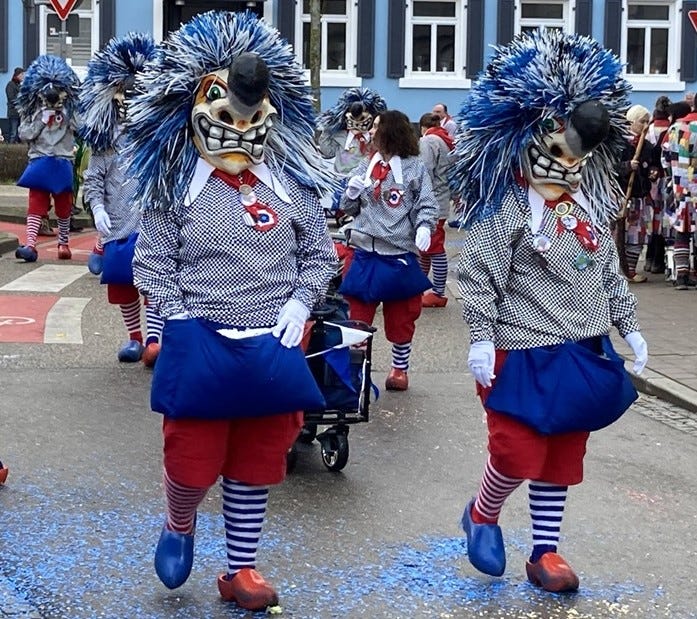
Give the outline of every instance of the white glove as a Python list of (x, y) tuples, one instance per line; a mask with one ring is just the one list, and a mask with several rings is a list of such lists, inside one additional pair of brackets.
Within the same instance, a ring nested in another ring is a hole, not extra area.
[(93, 214), (95, 225), (99, 233), (103, 236), (108, 235), (111, 230), (111, 221), (103, 205), (97, 205), (91, 208)]
[(41, 119), (44, 124), (48, 124), (55, 114), (55, 110), (43, 110), (41, 115)]
[(416, 231), (415, 241), (416, 247), (421, 251), (427, 251), (431, 243), (431, 233), (430, 229), (426, 226), (419, 226)]
[(272, 333), (277, 338), (282, 336), (280, 344), (288, 348), (292, 348), (299, 345), (303, 337), (305, 324), (310, 315), (310, 310), (302, 303), (294, 299), (289, 299), (281, 309), (277, 321), (277, 325), (273, 328)]
[(495, 377), (494, 372), (495, 352), (494, 343), (491, 341), (479, 341), (471, 344), (468, 357), (468, 366), (476, 381), (484, 387), (490, 387), (492, 383), (491, 380)]
[(353, 175), (348, 181), (347, 187), (345, 193), (348, 198), (354, 200), (358, 198), (360, 194), (365, 188), (364, 180), (361, 176)]
[(639, 331), (635, 331), (628, 334), (624, 337), (625, 340), (632, 350), (635, 356), (633, 370), (636, 375), (640, 375), (644, 369), (648, 360), (648, 350), (647, 343)]

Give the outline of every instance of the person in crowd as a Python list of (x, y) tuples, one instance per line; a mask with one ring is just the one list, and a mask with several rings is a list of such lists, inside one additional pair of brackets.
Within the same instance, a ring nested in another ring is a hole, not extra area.
[(25, 243), (16, 250), (15, 256), (26, 262), (35, 262), (38, 257), (36, 241), (43, 217), (47, 216), (52, 200), (58, 224), (58, 259), (69, 260), (72, 256), (69, 244), (71, 211), (73, 203), (73, 176), (74, 142), (78, 122), (77, 111), (79, 91), (79, 78), (64, 59), (51, 55), (41, 55), (29, 66), (15, 102), (21, 118), (19, 129), (19, 138), (28, 144), (29, 164), (16, 184), (29, 188)]
[(20, 115), (16, 103), (16, 99), (19, 94), (20, 88), (25, 75), (25, 70), (21, 67), (16, 67), (13, 72), (12, 78), (8, 82), (5, 89), (7, 104), (7, 115), (9, 124), (8, 143), (20, 143), (19, 135)]
[(365, 88), (350, 88), (343, 92), (335, 105), (321, 114), (318, 120), (319, 137), (318, 146), (323, 158), (333, 159), (334, 171), (344, 180), (333, 196), (332, 211), (340, 216), (339, 203), (349, 177), (362, 160), (372, 157), (372, 149), (370, 129), (376, 116), (387, 109), (385, 101), (376, 91)]
[(346, 259), (345, 274), (339, 290), (348, 300), (350, 318), (372, 324), (378, 305), (382, 302), (386, 337), (392, 344), (392, 367), (385, 383), (387, 390), (403, 391), (408, 388), (408, 369), (416, 321), (421, 313), (423, 292), (432, 286), (421, 270), (417, 259), (418, 252), (428, 250), (437, 223), (439, 208), (425, 164), (419, 155), (418, 140), (407, 116), (399, 110), (385, 110), (375, 118), (371, 132), (375, 153), (371, 159), (360, 164), (348, 182), (340, 208), (355, 219), (345, 227), (348, 242), (353, 251), (352, 257)]
[(99, 268), (109, 303), (118, 306), (128, 335), (128, 342), (120, 348), (117, 357), (120, 362), (136, 362), (141, 360), (146, 367), (153, 367), (159, 352), (162, 321), (150, 303), (145, 306), (147, 336), (144, 341), (141, 320), (141, 297), (134, 285), (131, 265), (141, 215), (135, 200), (136, 180), (125, 175), (125, 163), (122, 154), (126, 139), (126, 112), (127, 98), (131, 95), (136, 74), (155, 53), (155, 44), (150, 35), (130, 33), (123, 37), (111, 39), (88, 63), (87, 75), (81, 90), (79, 108), (81, 123), (78, 131), (84, 145), (92, 150), (84, 176), (84, 195), (91, 208), (99, 237), (98, 244), (103, 247), (101, 255), (93, 252), (88, 263), (94, 271), (93, 256), (99, 256), (102, 263)]
[(208, 11), (193, 18), (167, 37), (157, 55), (136, 78), (136, 95), (128, 107), (129, 131), (125, 157), (138, 181), (135, 194), (142, 208), (141, 225), (133, 260), (134, 282), (165, 322), (161, 351), (154, 369), (150, 400), (153, 410), (163, 414), (164, 475), (167, 515), (155, 552), (155, 571), (165, 586), (173, 590), (186, 582), (192, 569), (198, 507), (220, 475), (227, 548), (227, 569), (216, 579), (220, 597), (247, 610), (261, 610), (278, 603), (278, 594), (256, 568), (256, 556), (271, 486), (284, 480), (287, 456), (303, 424), (302, 410), (323, 408), (324, 402), (299, 346), (312, 308), (323, 298), (338, 265), (318, 193), (334, 190), (335, 180), (323, 164), (314, 143), (315, 119), (310, 88), (293, 52), (273, 27), (249, 13)]
[(693, 109), (687, 110), (687, 102), (681, 102), (681, 106), (674, 105), (671, 109), (672, 123), (667, 132), (664, 145), (671, 185), (670, 208), (670, 220), (675, 232), (673, 255), (676, 274), (675, 285), (677, 290), (685, 290), (696, 284), (690, 277), (691, 268), (690, 259), (691, 250), (694, 254), (694, 240), (697, 214), (695, 204), (697, 200), (697, 186), (694, 179), (694, 171), (697, 166), (697, 112)]
[(447, 104), (441, 103), (437, 103), (433, 106), (432, 113), (438, 116), (440, 120), (440, 124), (447, 132), (452, 139), (454, 137), (457, 129), (456, 122), (448, 112)]
[(655, 168), (652, 145), (645, 137), (650, 121), (650, 111), (642, 105), (632, 105), (625, 114), (629, 125), (629, 139), (618, 167), (619, 183), (626, 197), (622, 200), (623, 212), (619, 215), (625, 218), (625, 257), (627, 268), (626, 276), (631, 283), (642, 283), (647, 281), (647, 276), (637, 272), (637, 265), (645, 243), (647, 222), (653, 220), (653, 207), (648, 203), (650, 197), (652, 169)]
[(685, 95), (684, 100), (691, 109), (694, 108), (695, 104), (695, 92), (693, 91), (689, 91), (685, 93)]
[(460, 111), (452, 179), (466, 206), (465, 221), (468, 228), (458, 266), (464, 316), (469, 329), (468, 365), (486, 412), (489, 454), (477, 495), (467, 503), (462, 518), (469, 560), (478, 571), (500, 577), (507, 566), (502, 529), (497, 522), (506, 499), (528, 479), (533, 548), (524, 568), (530, 583), (550, 592), (573, 591), (579, 587), (579, 577), (557, 551), (568, 486), (581, 483), (588, 434), (616, 420), (637, 396), (621, 359), (613, 349), (607, 332), (613, 324), (635, 353), (634, 372), (641, 372), (647, 361), (647, 346), (636, 319), (636, 301), (620, 271), (617, 249), (609, 229), (621, 194), (614, 173), (625, 146), (629, 85), (622, 77), (622, 62), (590, 38), (547, 29), (518, 36), (511, 45), (497, 49), (485, 72), (474, 84)]
[(452, 163), (450, 155), (455, 143), (447, 132), (441, 125), (439, 117), (432, 113), (425, 113), (420, 119), (421, 138), (419, 144), (420, 153), (430, 177), (434, 193), (439, 205), (438, 221), (428, 249), (420, 253), (420, 265), (427, 277), (432, 268), (432, 290), (423, 294), (422, 307), (445, 307), (448, 300), (445, 294), (448, 268), (448, 261), (445, 249), (445, 224), (450, 212), (450, 191), (448, 181), (448, 171)]

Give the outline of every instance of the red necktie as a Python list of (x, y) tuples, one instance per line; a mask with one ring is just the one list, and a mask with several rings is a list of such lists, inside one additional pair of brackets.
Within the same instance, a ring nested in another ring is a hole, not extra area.
[(379, 199), (381, 188), (382, 182), (386, 177), (391, 168), (389, 164), (382, 162), (378, 162), (373, 168), (371, 172), (371, 178), (377, 182), (374, 188), (373, 193), (375, 199)]
[(212, 174), (222, 180), (227, 184), (239, 190), (242, 185), (246, 185), (253, 187), (256, 183), (258, 179), (249, 169), (245, 169), (239, 175), (233, 175), (216, 168)]
[(557, 218), (557, 234), (561, 234), (563, 231), (568, 229), (573, 232), (580, 244), (588, 251), (596, 251), (599, 246), (599, 240), (592, 224), (581, 220), (573, 216), (576, 221), (576, 225), (573, 229), (567, 228), (564, 224), (560, 215), (556, 212), (555, 207), (561, 202), (567, 202), (575, 206), (576, 203), (565, 193), (557, 201), (545, 201), (545, 206), (554, 211)]

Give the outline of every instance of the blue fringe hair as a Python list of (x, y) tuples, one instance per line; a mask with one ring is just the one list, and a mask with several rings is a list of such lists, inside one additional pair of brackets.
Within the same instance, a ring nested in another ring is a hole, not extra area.
[(168, 209), (183, 200), (200, 155), (192, 140), (194, 134), (190, 124), (194, 93), (204, 75), (228, 67), (234, 58), (245, 52), (257, 53), (266, 63), (270, 72), (269, 95), (271, 103), (278, 112), (278, 118), (269, 132), (265, 148), (265, 161), (273, 171), (289, 173), (301, 186), (313, 188), (319, 193), (335, 190), (337, 178), (323, 163), (314, 142), (315, 119), (310, 88), (290, 46), (276, 30), (249, 12), (241, 13), (210, 11), (198, 15), (174, 32), (164, 41), (155, 57), (136, 78), (137, 94), (129, 105), (128, 115), (130, 128), (127, 134), (126, 156), (129, 160), (129, 173), (138, 179), (137, 195), (142, 208)]
[(554, 117), (568, 119), (577, 106), (588, 100), (599, 100), (607, 109), (610, 119), (610, 132), (606, 140), (593, 151), (582, 171), (581, 190), (589, 200), (594, 220), (607, 224), (616, 213), (621, 192), (615, 177), (617, 163), (627, 143), (627, 124), (624, 114), (629, 105), (630, 84), (621, 77), (622, 67), (620, 59), (587, 36), (565, 34), (557, 30), (538, 30), (531, 33), (519, 35), (507, 46), (496, 47), (492, 60), (473, 85), (456, 118), (458, 127), (453, 155), (455, 160), (449, 176), (451, 189), (463, 202), (462, 224), (466, 229), (475, 221), (483, 220), (499, 210), (504, 194), (515, 182), (515, 174), (521, 169), (523, 157), (534, 136), (542, 136), (541, 122)]
[(353, 103), (361, 102), (374, 117), (387, 110), (387, 104), (380, 94), (373, 90), (366, 88), (349, 88), (340, 96), (335, 105), (323, 112), (318, 121), (318, 129), (331, 133), (335, 133), (347, 129), (347, 127), (345, 115)]
[(117, 111), (113, 103), (113, 97), (118, 91), (122, 91), (127, 81), (143, 69), (145, 63), (153, 57), (156, 47), (151, 35), (131, 32), (121, 38), (113, 38), (89, 60), (87, 75), (82, 87), (79, 100), (79, 108), (81, 123), (78, 132), (79, 137), (96, 152), (102, 152), (113, 148), (118, 124)]
[(40, 90), (49, 84), (53, 84), (56, 89), (66, 92), (67, 96), (63, 106), (65, 118), (72, 118), (77, 111), (80, 82), (77, 75), (64, 59), (53, 55), (44, 54), (38, 57), (31, 63), (26, 72), (16, 99), (16, 106), (21, 118), (30, 118), (41, 108), (41, 102), (39, 96)]

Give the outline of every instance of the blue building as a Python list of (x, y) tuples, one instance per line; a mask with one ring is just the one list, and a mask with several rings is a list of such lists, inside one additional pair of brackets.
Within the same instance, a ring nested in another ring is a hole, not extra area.
[[(683, 100), (685, 92), (697, 90), (697, 36), (686, 14), (697, 9), (697, 1), (667, 0), (322, 0), (322, 43), (321, 102), (323, 110), (332, 105), (345, 87), (368, 86), (382, 93), (390, 107), (403, 110), (414, 121), (437, 102), (444, 102), (451, 111), (457, 110), (474, 78), (484, 67), (493, 45), (507, 43), (516, 33), (543, 26), (592, 36), (619, 55), (626, 66), (626, 76), (634, 89), (632, 100), (652, 110), (657, 96), (665, 94), (673, 100)], [(90, 55), (113, 36), (133, 31), (152, 32), (157, 41), (194, 15), (210, 9), (251, 10), (278, 28), (295, 48), (299, 59), (307, 65), (309, 30), (309, 0), (79, 0), (64, 26), (50, 7), (50, 0), (0, 0), (0, 78), (5, 85), (17, 66), (27, 67), (39, 53), (64, 54), (78, 73), (83, 75)], [(6, 104), (4, 88), (0, 90), (0, 122), (6, 123)]]

